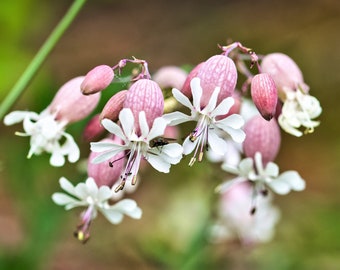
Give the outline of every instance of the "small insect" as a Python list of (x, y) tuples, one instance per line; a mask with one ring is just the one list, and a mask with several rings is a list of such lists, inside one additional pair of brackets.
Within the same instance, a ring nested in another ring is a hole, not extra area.
[(176, 141), (176, 139), (160, 137), (157, 137), (155, 138), (149, 142), (150, 147), (152, 148), (156, 147), (158, 147), (156, 148), (161, 147), (168, 144), (172, 141)]

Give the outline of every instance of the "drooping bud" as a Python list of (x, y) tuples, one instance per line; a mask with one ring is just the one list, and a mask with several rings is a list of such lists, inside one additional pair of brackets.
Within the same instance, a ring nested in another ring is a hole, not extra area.
[(100, 120), (101, 120), (99, 114), (97, 114), (91, 118), (85, 127), (83, 133), (83, 140), (87, 142), (97, 141), (100, 136), (105, 133), (105, 128), (101, 125)]
[(181, 89), (186, 79), (187, 75), (187, 73), (182, 69), (176, 66), (165, 66), (157, 70), (157, 71), (152, 77), (155, 82), (158, 83), (161, 88), (174, 88)]
[(94, 109), (97, 105), (99, 101), (100, 97), (100, 93), (98, 93), (88, 96), (83, 95), (80, 90), (80, 86), (85, 77), (81, 76), (72, 79), (64, 84), (57, 92), (49, 107), (50, 113), (56, 113), (56, 119), (65, 121), (68, 123), (76, 122), (88, 116)]
[(245, 124), (244, 129), (246, 137), (243, 143), (243, 149), (246, 156), (254, 158), (256, 152), (261, 152), (263, 164), (267, 164), (269, 161), (273, 161), (277, 155), (280, 147), (281, 140), (281, 136), (279, 126), (274, 118), (269, 121), (264, 120), (260, 115), (257, 115), (252, 118)]
[(261, 63), (261, 68), (263, 73), (267, 73), (271, 75), (276, 84), (277, 89), (281, 98), (285, 98), (285, 91), (294, 91), (299, 88), (303, 90), (306, 94), (309, 90), (309, 86), (304, 83), (303, 75), (300, 69), (296, 63), (288, 56), (282, 53), (273, 53), (266, 55), (263, 59)]
[(101, 65), (94, 68), (87, 73), (84, 80), (81, 85), (81, 90), (84, 95), (90, 95), (98, 92), (103, 90), (109, 86), (112, 81), (114, 77), (114, 73), (113, 69), (109, 66), (105, 65)]
[(254, 103), (260, 113), (264, 119), (269, 120), (275, 115), (278, 97), (277, 89), (274, 81), (269, 74), (265, 73), (255, 75), (252, 79), (251, 84), (251, 96)]
[[(123, 169), (125, 161), (124, 156), (126, 154), (122, 151), (116, 155), (108, 162), (104, 162), (97, 164), (90, 162), (101, 153), (92, 152), (90, 153), (87, 166), (88, 176), (94, 179), (98, 187), (105, 185), (111, 187), (119, 178)], [(100, 141), (102, 142), (121, 144), (121, 140), (117, 137), (113, 139), (109, 139), (107, 138)]]
[(126, 94), (126, 98), (123, 107), (126, 108), (130, 108), (133, 113), (135, 121), (135, 126), (137, 133), (139, 130), (139, 112), (144, 111), (146, 116), (147, 122), (149, 127), (151, 127), (155, 118), (162, 116), (164, 108), (164, 100), (163, 96), (162, 91), (157, 83), (151, 80), (147, 79), (140, 79), (131, 86)]
[(192, 98), (191, 85), (190, 87), (191, 80), (195, 77), (197, 77), (198, 72), (202, 66), (204, 62), (201, 62), (201, 63), (194, 67), (191, 71), (186, 78), (186, 79), (181, 89), (179, 89), (182, 93), (190, 99)]
[(107, 118), (113, 121), (117, 121), (118, 119), (119, 112), (121, 111), (126, 98), (127, 90), (122, 90), (114, 95), (108, 100), (103, 109), (100, 115), (100, 120)]
[(211, 57), (206, 61), (204, 63), (199, 70), (197, 76), (200, 78), (201, 86), (203, 90), (203, 94), (201, 100), (201, 108), (205, 107), (208, 103), (212, 94), (216, 87), (220, 87), (220, 92), (218, 97), (217, 104), (218, 104), (224, 99), (231, 96), (234, 92), (236, 86), (237, 78), (237, 70), (233, 60), (226, 56), (222, 55), (216, 55)]

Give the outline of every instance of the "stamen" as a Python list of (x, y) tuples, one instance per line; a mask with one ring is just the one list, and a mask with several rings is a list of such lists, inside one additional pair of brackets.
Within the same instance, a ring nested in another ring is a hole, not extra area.
[(92, 215), (93, 207), (91, 204), (85, 212), (84, 211), (81, 217), (81, 222), (77, 227), (77, 229), (73, 234), (76, 238), (84, 244), (89, 240), (90, 236), (90, 229), (91, 219)]
[(199, 153), (198, 161), (201, 162), (203, 158), (204, 153), (202, 152)]
[(196, 159), (195, 157), (192, 157), (189, 163), (190, 168), (194, 163), (195, 163)]
[(137, 175), (133, 176), (131, 183), (133, 185), (135, 185), (137, 181), (137, 176), (135, 176)]

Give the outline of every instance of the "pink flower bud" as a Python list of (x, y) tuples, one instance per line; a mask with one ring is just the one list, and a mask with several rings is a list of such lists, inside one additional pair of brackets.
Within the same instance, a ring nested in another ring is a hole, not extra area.
[[(87, 168), (88, 176), (94, 179), (98, 187), (105, 185), (111, 187), (112, 187), (114, 183), (118, 180), (123, 170), (125, 161), (124, 156), (124, 150), (116, 155), (108, 162), (103, 162), (96, 164), (90, 162), (97, 156), (102, 153), (91, 152), (89, 156)], [(109, 139), (107, 138), (100, 141), (102, 142), (106, 142), (120, 144), (121, 140), (117, 137), (114, 139)]]
[(165, 66), (161, 68), (153, 75), (153, 80), (157, 83), (158, 83), (161, 88), (174, 88), (181, 89), (186, 79), (187, 75), (185, 71), (180, 68), (176, 66)]
[(269, 120), (275, 115), (278, 97), (277, 90), (276, 86), (274, 81), (269, 74), (265, 73), (261, 73), (263, 74), (258, 74), (253, 77), (251, 83), (251, 94), (253, 102), (264, 119)]
[(65, 121), (69, 123), (78, 121), (88, 116), (94, 109), (97, 105), (99, 101), (100, 97), (100, 93), (88, 96), (83, 95), (80, 90), (80, 85), (85, 78), (82, 76), (70, 80), (61, 87), (56, 94), (49, 107), (50, 113), (56, 113), (56, 119)]
[(158, 84), (151, 80), (147, 79), (140, 79), (133, 84), (129, 89), (126, 95), (126, 98), (124, 103), (124, 107), (132, 110), (135, 120), (135, 126), (137, 133), (139, 129), (139, 112), (144, 111), (146, 116), (147, 122), (150, 128), (152, 127), (154, 119), (158, 117), (162, 116), (164, 108), (164, 100), (162, 92)]
[(117, 121), (119, 113), (123, 107), (123, 105), (125, 101), (127, 92), (129, 91), (125, 90), (122, 90), (114, 95), (108, 100), (103, 109), (100, 115), (100, 120), (107, 118), (113, 121)]
[(87, 142), (97, 141), (100, 136), (105, 133), (105, 128), (101, 125), (100, 120), (100, 116), (101, 115), (97, 114), (93, 117), (92, 117), (85, 127), (84, 131), (83, 132), (83, 140)]
[(202, 66), (204, 62), (202, 62), (195, 67), (194, 67), (188, 75), (183, 85), (182, 89), (179, 89), (182, 93), (190, 99), (192, 98), (191, 86), (190, 85), (192, 79), (197, 76), (199, 70)]
[(218, 98), (217, 104), (227, 97), (231, 96), (234, 92), (236, 86), (237, 78), (237, 70), (233, 60), (226, 56), (222, 55), (216, 55), (209, 58), (202, 66), (199, 70), (197, 75), (200, 79), (201, 86), (203, 90), (203, 94), (201, 100), (201, 104), (202, 108), (206, 106), (209, 101), (212, 94), (216, 87), (220, 87), (220, 92)]
[(262, 72), (270, 74), (274, 81), (279, 92), (280, 97), (285, 96), (285, 92), (290, 90), (295, 91), (298, 87), (302, 88), (306, 92), (308, 92), (309, 88), (304, 82), (303, 76), (301, 71), (297, 64), (288, 56), (282, 53), (273, 53), (266, 55), (263, 59), (261, 64)]
[(86, 74), (85, 78), (81, 85), (81, 90), (84, 95), (90, 95), (98, 92), (103, 90), (109, 86), (112, 81), (114, 77), (114, 73), (113, 69), (109, 66), (105, 65), (101, 65), (94, 68)]
[(263, 164), (267, 163), (274, 160), (278, 153), (280, 147), (281, 139), (280, 130), (275, 118), (274, 118), (269, 121), (264, 120), (260, 115), (256, 115), (247, 122), (244, 127), (244, 130), (246, 134), (246, 137), (243, 143), (243, 149), (246, 156), (254, 158), (256, 152), (260, 152), (262, 154), (262, 158)]

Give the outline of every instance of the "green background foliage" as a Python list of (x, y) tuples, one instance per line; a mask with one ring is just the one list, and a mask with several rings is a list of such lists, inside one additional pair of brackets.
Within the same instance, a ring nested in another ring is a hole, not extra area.
[[(60, 190), (58, 180), (62, 175), (76, 183), (85, 179), (86, 175), (76, 166), (68, 164), (62, 168), (50, 168), (47, 155), (35, 156), (27, 160), (28, 138), (15, 137), (14, 132), (23, 128), (19, 125), (6, 127), (1, 123), (0, 152), (0, 269), (211, 269), (340, 269), (340, 203), (339, 190), (340, 160), (338, 87), (340, 83), (339, 70), (340, 57), (339, 46), (340, 5), (337, 0), (257, 1), (131, 1), (101, 1), (88, 2), (65, 34), (28, 88), (12, 109), (40, 111), (45, 108), (61, 85), (71, 78), (85, 73), (98, 64), (113, 65), (123, 58), (134, 56), (147, 60), (152, 72), (164, 65), (194, 65), (219, 52), (217, 44), (226, 44), (227, 40), (239, 41), (261, 54), (279, 51), (290, 55), (302, 69), (306, 83), (310, 85), (312, 94), (319, 99), (323, 108), (320, 125), (313, 134), (298, 139), (284, 133), (282, 147), (276, 161), (283, 170), (293, 169), (299, 171), (308, 184), (304, 192), (275, 197), (275, 203), (281, 207), (281, 219), (272, 242), (251, 248), (241, 246), (236, 243), (211, 244), (206, 241), (204, 229), (214, 211), (211, 195), (213, 189), (224, 177), (223, 173), (217, 173), (216, 167), (204, 162), (189, 168), (185, 159), (167, 175), (148, 170), (143, 173), (138, 191), (128, 196), (138, 201), (143, 210), (143, 218), (138, 221), (127, 218), (119, 226), (112, 226), (100, 216), (92, 226), (92, 239), (84, 246), (71, 237), (79, 216), (79, 210), (67, 212), (52, 203), (51, 194)], [(0, 1), (0, 98), (3, 99), (72, 1), (17, 0), (19, 1)], [(70, 127), (70, 131), (79, 142), (85, 120)], [(86, 158), (89, 151), (89, 145), (81, 141), (82, 158)]]

